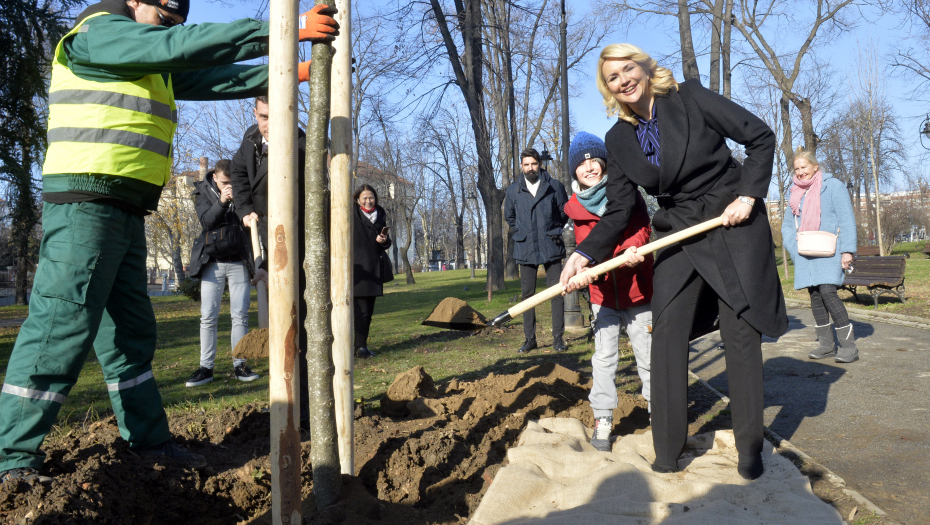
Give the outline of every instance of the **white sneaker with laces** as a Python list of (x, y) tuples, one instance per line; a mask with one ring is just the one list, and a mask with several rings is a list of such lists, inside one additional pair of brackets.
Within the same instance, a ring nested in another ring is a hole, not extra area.
[(610, 435), (613, 427), (612, 416), (596, 417), (595, 422), (594, 435), (590, 442), (598, 451), (605, 452), (611, 452)]

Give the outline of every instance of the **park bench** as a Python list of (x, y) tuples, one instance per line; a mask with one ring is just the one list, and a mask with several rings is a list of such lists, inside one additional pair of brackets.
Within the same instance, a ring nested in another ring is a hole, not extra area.
[(880, 256), (879, 246), (857, 246), (856, 256)]
[(866, 286), (873, 299), (874, 305), (877, 309), (878, 296), (888, 293), (896, 295), (903, 303), (905, 290), (904, 277), (906, 266), (906, 257), (902, 255), (894, 256), (865, 256), (855, 255), (852, 264), (853, 269), (844, 279), (841, 289), (846, 289), (850, 291), (858, 303), (857, 287)]
[(925, 243), (925, 245), (922, 251), (929, 259), (930, 257), (930, 243)]

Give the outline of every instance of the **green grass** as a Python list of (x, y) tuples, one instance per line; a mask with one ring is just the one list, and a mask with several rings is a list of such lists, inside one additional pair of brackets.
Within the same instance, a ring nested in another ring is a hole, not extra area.
[[(446, 297), (459, 297), (490, 318), (507, 309), (513, 296), (519, 295), (519, 281), (508, 282), (506, 289), (495, 293), (492, 301), (488, 303), (484, 286), (484, 271), (473, 281), (468, 270), (415, 274), (416, 284), (406, 285), (403, 274), (385, 286), (386, 295), (377, 300), (368, 346), (378, 355), (369, 360), (356, 360), (354, 397), (364, 399), (368, 408), (377, 408), (381, 396), (399, 373), (421, 364), (437, 383), (452, 379), (469, 380), (494, 374), (513, 373), (537, 364), (554, 361), (576, 370), (589, 370), (594, 343), (587, 341), (587, 331), (565, 334), (570, 350), (564, 354), (553, 354), (546, 346), (525, 355), (515, 353), (523, 340), (521, 319), (514, 320), (506, 330), (476, 336), (471, 332), (447, 331), (420, 325), (436, 304)], [(158, 325), (158, 342), (153, 367), (163, 401), (169, 413), (197, 410), (208, 411), (255, 402), (266, 402), (268, 398), (268, 360), (262, 359), (250, 362), (250, 367), (262, 376), (250, 383), (238, 382), (233, 375), (230, 344), (230, 323), (228, 302), (224, 301), (219, 323), (219, 344), (214, 381), (200, 387), (186, 388), (183, 383), (199, 365), (199, 328), (200, 304), (183, 297), (152, 297)], [(64, 428), (107, 413), (111, 409), (101, 370), (91, 351), (76, 384), (62, 408), (59, 424)], [(0, 328), (0, 383), (4, 378), (7, 365), (19, 328)], [(541, 345), (551, 344), (551, 312), (548, 304), (537, 308), (537, 336)], [(0, 307), (0, 318), (26, 317), (25, 307)], [(624, 383), (638, 381), (633, 373), (617, 379), (621, 387), (636, 388)], [(256, 304), (253, 297), (250, 327), (257, 327)], [(624, 359), (629, 363), (633, 358), (627, 347)], [(537, 290), (544, 289), (544, 280), (540, 278)]]

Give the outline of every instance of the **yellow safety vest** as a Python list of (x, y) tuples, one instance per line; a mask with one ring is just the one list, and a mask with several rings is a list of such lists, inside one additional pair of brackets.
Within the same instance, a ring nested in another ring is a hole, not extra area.
[(163, 187), (170, 178), (172, 159), (172, 141), (177, 124), (177, 110), (170, 77), (167, 86), (161, 74), (149, 75), (134, 81), (98, 82), (81, 79), (68, 68), (68, 60), (63, 50), (64, 40), (77, 33), (89, 30), (84, 24), (91, 18), (109, 13), (95, 13), (82, 21), (58, 43), (53, 63), (49, 99), (48, 148), (42, 174), (93, 174), (110, 175), (136, 179)]

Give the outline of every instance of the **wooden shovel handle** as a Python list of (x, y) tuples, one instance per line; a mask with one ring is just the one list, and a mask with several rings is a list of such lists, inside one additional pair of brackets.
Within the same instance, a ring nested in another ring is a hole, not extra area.
[[(660, 249), (679, 242), (693, 236), (710, 230), (722, 225), (722, 217), (717, 217), (668, 236), (662, 239), (644, 245), (636, 250), (639, 255), (644, 255), (652, 253)], [(513, 318), (533, 308), (562, 294), (561, 284), (557, 284), (519, 303), (508, 309), (507, 313)], [(614, 258), (593, 267), (586, 269), (583, 273), (594, 276), (601, 275), (621, 266), (627, 261), (626, 255), (622, 254)], [(582, 273), (572, 277), (573, 283), (579, 285), (583, 283)]]
[[(259, 328), (268, 328), (269, 323), (268, 310), (268, 298), (266, 284), (264, 281), (259, 280), (256, 284), (258, 299), (258, 316)], [(259, 236), (258, 220), (254, 218), (250, 222), (250, 231), (253, 254), (254, 267), (257, 271), (263, 261), (260, 241)]]

